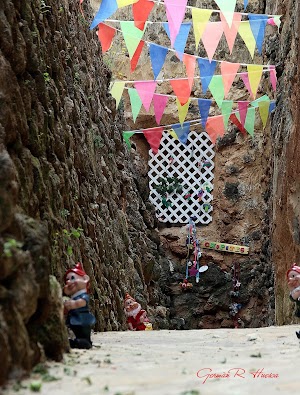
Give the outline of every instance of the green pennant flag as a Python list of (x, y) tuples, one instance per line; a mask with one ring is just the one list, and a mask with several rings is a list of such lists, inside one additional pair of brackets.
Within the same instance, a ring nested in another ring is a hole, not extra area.
[(143, 30), (138, 29), (134, 24), (134, 21), (120, 21), (120, 24), (123, 35), (128, 51), (130, 59), (132, 58), (142, 38), (147, 24), (146, 23)]
[(252, 136), (254, 136), (254, 132), (255, 114), (255, 108), (250, 108), (252, 107), (248, 108), (247, 114), (244, 126), (248, 133)]
[(233, 105), (233, 101), (229, 100), (226, 100), (222, 102), (221, 108), (222, 116), (223, 114), (224, 126), (225, 130), (227, 129), (229, 118), (230, 117)]
[(132, 88), (129, 88), (128, 91), (130, 99), (132, 112), (134, 123), (140, 111), (142, 104), (142, 102), (138, 93), (136, 89)]
[(111, 88), (110, 91), (111, 95), (113, 96), (116, 101), (116, 108), (118, 108), (123, 92), (125, 86), (125, 82), (121, 81), (117, 81), (113, 83)]
[(261, 119), (263, 124), (263, 128), (267, 127), (266, 126), (269, 114), (270, 103), (270, 99), (269, 101), (262, 101), (258, 103), (259, 110)]
[(224, 88), (223, 79), (222, 75), (214, 75), (211, 80), (210, 84), (209, 85), (209, 89), (211, 93), (219, 108), (221, 108), (222, 103), (224, 98)]
[(129, 139), (135, 134), (135, 132), (127, 131), (123, 131), (123, 138), (125, 142), (129, 149), (131, 148), (131, 144)]
[(262, 102), (266, 102), (270, 101), (269, 96), (266, 94), (264, 95), (259, 98), (255, 100), (250, 103), (252, 107), (258, 108), (259, 107), (259, 103)]

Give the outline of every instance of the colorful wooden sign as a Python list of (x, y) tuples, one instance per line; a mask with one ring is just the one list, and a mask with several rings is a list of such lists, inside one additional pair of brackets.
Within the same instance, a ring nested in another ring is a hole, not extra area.
[(243, 254), (248, 254), (249, 252), (249, 247), (223, 243), (221, 242), (215, 242), (204, 240), (205, 241), (201, 241), (200, 246), (203, 248), (216, 250), (222, 252), (227, 252)]

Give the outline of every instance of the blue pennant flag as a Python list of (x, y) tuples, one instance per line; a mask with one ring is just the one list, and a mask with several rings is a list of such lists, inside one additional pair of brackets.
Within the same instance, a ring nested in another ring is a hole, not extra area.
[(205, 94), (207, 90), (211, 80), (214, 74), (217, 64), (217, 62), (213, 60), (211, 62), (207, 59), (201, 58), (197, 59), (200, 72), (200, 77), (202, 85), (202, 90)]
[(244, 10), (245, 10), (248, 4), (248, 0), (244, 0)]
[(168, 48), (164, 47), (154, 44), (150, 44), (149, 49), (151, 63), (154, 75), (154, 79), (156, 79), (160, 72), (163, 66), (168, 50)]
[(248, 14), (250, 25), (253, 35), (255, 39), (257, 48), (260, 55), (262, 54), (262, 46), (265, 34), (265, 30), (268, 19), (268, 15), (262, 15)]
[(116, 0), (102, 0), (99, 9), (94, 18), (91, 24), (90, 29), (91, 30), (106, 19), (110, 17), (118, 8), (118, 6)]
[[(179, 52), (180, 60), (182, 60), (183, 55), (191, 25), (191, 23), (182, 23), (178, 34), (175, 41), (174, 46), (173, 46), (176, 51)], [(163, 22), (163, 26), (169, 38), (170, 38), (170, 34), (169, 25), (166, 21), (164, 24)]]
[(188, 136), (190, 129), (190, 122), (185, 122), (181, 125), (182, 124), (176, 124), (172, 125), (172, 129), (174, 130), (180, 141), (181, 142), (186, 145), (187, 143)]
[(209, 99), (198, 99), (198, 105), (201, 117), (201, 123), (203, 128), (205, 128), (205, 127), (209, 113), (210, 108), (211, 104), (212, 101)]
[(270, 102), (269, 110), (269, 114), (270, 113), (274, 110), (276, 106), (275, 102)]

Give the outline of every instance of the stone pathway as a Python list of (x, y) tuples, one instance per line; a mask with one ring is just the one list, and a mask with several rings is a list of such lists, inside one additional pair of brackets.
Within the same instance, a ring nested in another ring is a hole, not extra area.
[[(252, 329), (231, 329), (172, 331), (116, 332), (96, 333), (93, 338), (94, 346), (92, 350), (74, 350), (65, 356), (64, 363), (47, 362), (47, 369), (19, 383), (12, 383), (4, 390), (3, 395), (32, 395), (34, 389), (41, 387), (38, 393), (44, 395), (201, 395), (236, 395), (261, 394), (265, 395), (284, 394), (296, 394), (300, 392), (299, 367), (297, 361), (300, 355), (299, 342), (295, 335), (295, 330), (300, 329), (297, 325)], [(217, 379), (214, 375), (222, 376)]]

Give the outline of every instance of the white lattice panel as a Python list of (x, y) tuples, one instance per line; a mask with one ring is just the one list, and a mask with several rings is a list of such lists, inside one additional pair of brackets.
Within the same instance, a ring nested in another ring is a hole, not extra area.
[[(158, 220), (165, 223), (180, 223), (184, 224), (188, 223), (191, 216), (195, 216), (195, 222), (199, 224), (207, 224), (211, 222), (212, 218), (211, 214), (213, 209), (212, 205), (213, 175), (214, 164), (213, 159), (215, 154), (213, 148), (214, 147), (206, 133), (190, 132), (186, 146), (178, 140), (174, 139), (168, 132), (164, 132), (157, 155), (154, 155), (150, 149), (149, 170), (150, 201), (155, 205)], [(162, 202), (162, 198), (158, 192), (152, 187), (159, 184), (158, 178), (162, 178), (171, 177), (177, 177), (180, 181), (183, 187), (183, 192), (168, 195), (168, 201), (173, 204), (169, 207), (165, 207)], [(198, 198), (198, 192), (202, 189), (204, 193), (200, 202)], [(190, 199), (185, 198), (191, 193)]]

